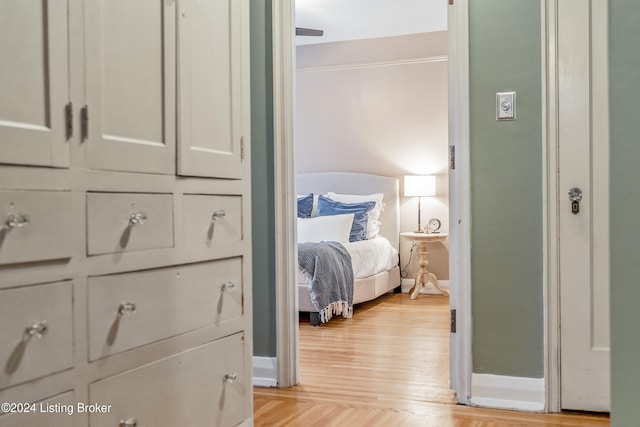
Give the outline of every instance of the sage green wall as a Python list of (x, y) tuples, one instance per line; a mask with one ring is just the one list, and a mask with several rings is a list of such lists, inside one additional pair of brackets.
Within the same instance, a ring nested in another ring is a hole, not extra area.
[[(510, 376), (540, 378), (544, 376), (543, 341), (543, 286), (542, 205), (541, 39), (540, 2), (531, 0), (485, 0), (469, 2), (470, 85), (471, 238), (472, 330), (473, 372)], [(517, 91), (517, 119), (513, 121), (495, 121), (495, 92)]]
[(271, 26), (271, 3), (260, 0), (251, 0), (251, 65), (252, 187), (252, 224), (253, 260), (253, 302), (254, 356), (275, 357), (276, 353), (275, 296), (275, 234), (273, 159), (273, 116)]
[(640, 335), (637, 330), (640, 323), (640, 244), (640, 128), (639, 124), (640, 76), (640, 26), (640, 3), (636, 0), (609, 0), (610, 12), (610, 71), (611, 199), (611, 296), (612, 334), (611, 338), (612, 352), (612, 427), (638, 426), (638, 392), (640, 388)]

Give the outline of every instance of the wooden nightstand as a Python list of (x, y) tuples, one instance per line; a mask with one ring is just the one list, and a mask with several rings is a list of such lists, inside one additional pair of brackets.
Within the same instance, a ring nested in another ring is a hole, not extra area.
[(449, 234), (444, 233), (429, 233), (403, 232), (399, 236), (413, 241), (419, 243), (420, 247), (419, 254), (419, 263), (420, 269), (415, 278), (414, 285), (409, 292), (410, 294), (410, 299), (415, 299), (422, 287), (431, 282), (436, 289), (444, 295), (448, 295), (448, 291), (442, 290), (439, 286), (438, 281), (436, 276), (428, 271), (428, 252), (427, 247), (428, 243), (438, 242), (442, 242), (446, 240)]

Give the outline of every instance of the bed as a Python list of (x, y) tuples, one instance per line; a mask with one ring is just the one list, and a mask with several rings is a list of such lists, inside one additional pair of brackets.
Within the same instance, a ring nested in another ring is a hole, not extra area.
[[(352, 259), (353, 273), (353, 305), (374, 299), (400, 286), (400, 274), (398, 264), (399, 234), (399, 182), (397, 178), (366, 174), (342, 172), (321, 173), (301, 174), (297, 176), (296, 184), (299, 198), (311, 194), (315, 194), (314, 210), (312, 217), (317, 216), (318, 195), (331, 196), (342, 201), (351, 201), (347, 199), (338, 199), (339, 195), (368, 195), (381, 193), (383, 197), (376, 238), (344, 244)], [(314, 305), (310, 296), (310, 277), (299, 270), (297, 283), (299, 312), (310, 312), (310, 324), (317, 325), (329, 319), (321, 317)], [(376, 262), (371, 259), (375, 256), (381, 259)], [(337, 197), (329, 193), (338, 193)], [(336, 314), (347, 314), (338, 312)]]

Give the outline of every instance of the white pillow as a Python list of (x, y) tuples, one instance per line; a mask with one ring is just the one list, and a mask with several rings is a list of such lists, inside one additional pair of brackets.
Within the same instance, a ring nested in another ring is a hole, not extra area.
[(344, 214), (340, 215), (324, 216), (309, 218), (297, 218), (297, 243), (310, 242), (335, 241), (341, 243), (348, 243), (351, 229), (354, 217), (354, 214)]
[(379, 234), (380, 228), (380, 224), (379, 219), (383, 209), (384, 205), (382, 201), (384, 195), (381, 193), (377, 193), (369, 195), (353, 195), (328, 192), (326, 196), (335, 201), (345, 203), (359, 203), (372, 201), (376, 202), (374, 208), (369, 211), (367, 223), (367, 239), (373, 239)]

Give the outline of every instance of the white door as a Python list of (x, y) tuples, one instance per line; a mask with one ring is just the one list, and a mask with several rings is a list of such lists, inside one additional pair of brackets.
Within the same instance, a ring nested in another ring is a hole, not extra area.
[(175, 8), (175, 1), (141, 0), (93, 0), (85, 2), (85, 16), (86, 102), (88, 109), (86, 152), (88, 168), (92, 169), (171, 174), (175, 174)]
[(178, 24), (179, 40), (178, 53), (179, 73), (178, 94), (179, 98), (178, 117), (179, 150), (178, 155), (178, 175), (229, 178), (239, 178), (243, 176), (244, 139), (250, 135), (242, 135), (243, 128), (247, 128), (249, 103), (245, 101), (248, 97), (248, 18), (248, 0), (180, 0)]
[(0, 68), (0, 163), (62, 167), (69, 167), (69, 144), (67, 140), (71, 135), (66, 128), (66, 108), (69, 98), (67, 1), (26, 1), (0, 0)]
[[(558, 5), (558, 74), (559, 202), (560, 256), (561, 402), (562, 409), (605, 411), (610, 410), (609, 323), (609, 173), (607, 53), (607, 1), (559, 0)], [(579, 188), (582, 194), (577, 213), (573, 212), (568, 193), (573, 188)]]

